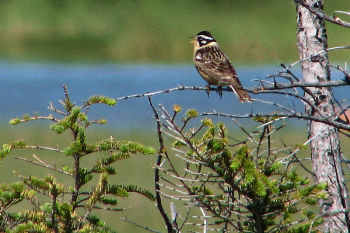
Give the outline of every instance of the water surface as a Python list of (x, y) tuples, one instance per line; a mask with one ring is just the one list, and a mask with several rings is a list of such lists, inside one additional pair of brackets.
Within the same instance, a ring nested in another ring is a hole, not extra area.
[[(73, 65), (51, 64), (13, 63), (1, 62), (0, 67), (0, 78), (1, 82), (0, 89), (0, 122), (8, 122), (10, 118), (20, 117), (26, 114), (49, 114), (47, 108), (51, 100), (57, 106), (59, 106), (58, 100), (63, 98), (62, 84), (67, 84), (73, 103), (80, 104), (89, 97), (93, 95), (103, 95), (115, 98), (135, 94), (166, 89), (178, 86), (180, 84), (188, 86), (202, 86), (206, 85), (192, 65), (186, 66), (164, 65), (117, 65), (111, 64), (87, 65), (77, 64)], [(258, 103), (240, 103), (233, 93), (224, 93), (222, 99), (214, 92), (208, 97), (204, 91), (177, 91), (171, 93), (154, 96), (153, 100), (155, 104), (162, 104), (170, 109), (175, 104), (181, 105), (184, 109), (195, 108), (200, 111), (209, 112), (242, 113), (274, 111), (274, 106)], [(154, 126), (153, 115), (146, 98), (135, 98), (121, 101), (114, 107), (101, 106), (93, 107), (91, 111), (90, 119), (103, 117), (109, 121), (107, 127), (123, 129), (136, 128), (148, 128)], [(238, 67), (237, 71), (241, 81), (245, 87), (252, 87), (258, 85), (253, 79), (263, 79), (269, 74), (276, 72), (281, 67), (277, 66)], [(294, 98), (272, 95), (260, 95), (252, 97), (268, 100), (272, 100), (296, 109), (302, 110), (302, 106)], [(344, 87), (335, 89), (335, 96), (340, 100), (347, 98), (349, 89)], [(333, 79), (341, 79), (342, 75), (338, 72), (334, 72)], [(295, 73), (301, 75), (297, 67)]]

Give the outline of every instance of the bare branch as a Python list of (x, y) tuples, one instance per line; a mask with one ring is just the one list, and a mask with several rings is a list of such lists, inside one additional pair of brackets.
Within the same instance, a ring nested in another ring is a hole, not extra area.
[[(117, 101), (122, 100), (124, 100), (132, 98), (146, 97), (161, 94), (163, 94), (175, 91), (190, 90), (203, 90), (205, 91), (209, 89), (206, 87), (186, 86), (182, 85), (178, 85), (177, 87), (152, 92), (148, 92), (141, 94), (136, 94), (122, 97), (116, 98)], [(216, 88), (210, 88), (211, 92), (212, 91), (216, 90)]]
[(160, 178), (159, 172), (159, 168), (158, 168), (162, 162), (163, 157), (163, 153), (166, 153), (165, 150), (164, 142), (163, 141), (161, 127), (161, 123), (159, 119), (159, 116), (153, 104), (150, 96), (148, 97), (149, 103), (153, 111), (157, 126), (158, 139), (160, 147), (158, 152), (158, 156), (155, 171), (155, 188), (156, 196), (157, 206), (160, 212), (167, 227), (168, 232), (170, 233), (175, 232), (173, 228), (173, 226), (163, 207), (162, 202), (160, 195), (159, 176)]
[(346, 21), (339, 19), (341, 18), (336, 17), (332, 17), (324, 13), (325, 12), (319, 9), (315, 9), (314, 7), (310, 6), (307, 4), (302, 0), (294, 0), (294, 2), (301, 5), (319, 17), (325, 20), (330, 22), (341, 26), (350, 28), (350, 23)]
[(273, 90), (286, 89), (300, 87), (319, 87), (317, 88), (326, 87), (337, 87), (350, 85), (347, 81), (341, 80), (330, 80), (332, 81), (314, 82), (305, 82), (301, 81), (292, 83), (275, 83), (277, 84), (273, 86), (269, 86), (259, 87), (251, 89), (252, 92), (256, 94), (265, 92), (265, 90)]
[(202, 211), (203, 219), (203, 233), (207, 233), (207, 217), (203, 208), (201, 207), (200, 206), (201, 213)]
[(201, 113), (201, 115), (206, 116), (218, 116), (230, 118), (242, 118), (263, 117), (279, 117), (292, 118), (308, 120), (312, 120), (317, 122), (321, 122), (325, 124), (333, 126), (337, 128), (346, 130), (350, 130), (350, 125), (338, 122), (338, 121), (319, 117), (311, 116), (307, 114), (297, 113), (298, 112), (290, 113), (283, 113), (279, 112), (273, 113), (259, 113), (253, 114), (253, 113), (237, 115), (235, 114), (231, 114), (212, 112), (209, 112), (205, 113)]
[[(264, 93), (264, 90), (273, 90), (286, 89), (300, 87), (337, 87), (350, 85), (349, 83), (343, 80), (334, 80), (336, 81), (314, 82), (297, 82), (285, 84), (286, 83), (276, 83), (276, 85), (252, 88), (250, 89), (245, 89), (252, 93), (257, 94)], [(170, 92), (179, 91), (189, 90), (200, 91), (205, 91), (209, 89), (205, 86), (204, 87), (190, 86), (186, 86), (180, 85), (177, 87), (172, 88), (151, 92), (147, 92), (142, 94), (138, 94), (121, 97), (116, 98), (116, 100), (125, 100), (133, 98), (139, 98), (152, 96), (161, 94), (165, 94)], [(222, 91), (228, 92), (232, 92), (233, 91), (229, 88), (222, 88)], [(214, 91), (217, 89), (212, 87), (208, 90), (212, 91)]]
[[(15, 157), (15, 159), (22, 160), (27, 162), (33, 164), (43, 167), (59, 172), (66, 175), (72, 176), (73, 175), (69, 173), (60, 169), (58, 169), (55, 167), (49, 164), (42, 162), (37, 162), (30, 160), (26, 158), (20, 157)], [(32, 156), (35, 157), (35, 155)]]
[(26, 145), (23, 147), (19, 147), (18, 149), (24, 148), (27, 149), (35, 149), (44, 150), (56, 152), (61, 153), (62, 153), (64, 152), (59, 149), (50, 147), (42, 146), (30, 145)]
[(121, 220), (128, 222), (138, 227), (144, 229), (142, 230), (146, 230), (150, 232), (157, 233), (163, 233), (158, 231), (157, 231), (150, 228), (146, 226), (144, 226), (140, 224), (136, 223), (138, 222), (133, 221), (126, 217), (125, 218), (121, 218)]
[(177, 219), (178, 215), (178, 213), (175, 206), (174, 202), (171, 202), (170, 205), (171, 212), (172, 224), (174, 229), (178, 229)]
[(349, 74), (346, 70), (346, 68), (343, 68), (338, 65), (334, 65), (330, 64), (330, 66), (342, 72), (345, 76), (347, 82), (350, 83), (350, 72)]

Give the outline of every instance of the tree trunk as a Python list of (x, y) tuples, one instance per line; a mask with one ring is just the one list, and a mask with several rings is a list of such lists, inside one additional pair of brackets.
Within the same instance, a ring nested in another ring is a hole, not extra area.
[[(324, 232), (349, 232), (349, 215), (344, 211), (349, 207), (348, 192), (345, 182), (344, 175), (341, 165), (341, 151), (339, 143), (339, 134), (338, 129), (319, 122), (308, 121), (308, 138), (316, 137), (310, 143), (313, 170), (315, 174), (316, 183), (324, 182), (328, 184), (327, 190), (329, 197), (325, 200), (320, 201), (320, 205), (321, 213), (324, 217), (324, 222), (320, 229)], [(297, 32), (297, 36), (300, 59), (311, 58), (302, 62), (302, 66), (303, 78), (305, 82), (321, 82), (330, 80), (330, 70), (327, 50), (327, 36), (324, 20), (318, 17), (299, 4), (297, 4), (297, 21), (298, 25)], [(318, 110), (313, 109), (309, 106), (305, 107), (306, 112), (312, 116), (320, 116), (334, 118), (335, 112), (335, 106), (331, 88), (308, 88), (309, 91), (304, 94), (315, 106)], [(308, 5), (323, 10), (323, 0), (303, 0)], [(321, 51), (326, 51), (316, 56), (311, 56)]]

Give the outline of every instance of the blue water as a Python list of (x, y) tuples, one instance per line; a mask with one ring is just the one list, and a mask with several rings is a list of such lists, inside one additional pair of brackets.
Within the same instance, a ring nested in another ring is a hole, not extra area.
[[(97, 65), (83, 65), (79, 64), (71, 65), (22, 63), (11, 63), (1, 62), (0, 67), (0, 122), (8, 122), (11, 118), (20, 117), (26, 114), (48, 114), (48, 105), (51, 100), (56, 107), (60, 105), (58, 100), (63, 98), (62, 84), (67, 84), (73, 103), (80, 104), (89, 97), (96, 94), (108, 96), (114, 98), (175, 87), (179, 84), (190, 86), (202, 86), (206, 84), (197, 73), (193, 66), (157, 65), (115, 65), (111, 64)], [(209, 112), (213, 111), (229, 113), (252, 113), (271, 111), (275, 110), (273, 106), (260, 103), (244, 104), (239, 103), (233, 93), (226, 92), (221, 100), (216, 93), (212, 92), (209, 99), (204, 91), (178, 91), (154, 96), (153, 100), (156, 105), (161, 104), (169, 108), (176, 104), (181, 105), (184, 109), (195, 108), (202, 112)], [(101, 106), (92, 107), (90, 119), (105, 118), (109, 121), (107, 127), (123, 129), (132, 128), (147, 128), (154, 127), (154, 122), (152, 112), (148, 104), (147, 98), (136, 98), (121, 101), (114, 107)], [(276, 72), (281, 67), (277, 66), (238, 67), (237, 72), (242, 82), (245, 87), (252, 87), (258, 85), (252, 79), (265, 79), (266, 75)], [(302, 106), (294, 98), (271, 95), (257, 95), (253, 98), (277, 101), (282, 104), (302, 110)], [(340, 100), (347, 99), (349, 87), (335, 89), (335, 96)], [(342, 75), (338, 72), (334, 72), (333, 79), (341, 79)], [(295, 72), (300, 76), (299, 68), (295, 68)]]

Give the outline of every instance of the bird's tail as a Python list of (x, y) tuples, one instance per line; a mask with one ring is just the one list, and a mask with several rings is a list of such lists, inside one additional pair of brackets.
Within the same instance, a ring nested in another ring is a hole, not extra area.
[(242, 86), (233, 85), (229, 85), (229, 86), (236, 95), (240, 101), (241, 102), (252, 102), (252, 100), (248, 92), (241, 87)]

